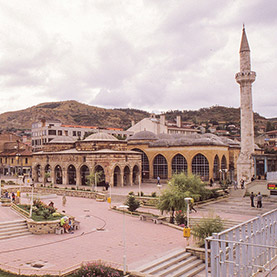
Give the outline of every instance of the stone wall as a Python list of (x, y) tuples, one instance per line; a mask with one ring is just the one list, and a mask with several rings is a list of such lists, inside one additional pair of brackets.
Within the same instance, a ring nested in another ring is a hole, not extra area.
[(50, 221), (43, 221), (37, 222), (30, 219), (28, 219), (27, 222), (28, 228), (31, 233), (36, 234), (53, 234), (55, 233), (55, 229), (59, 227), (60, 225), (60, 220)]

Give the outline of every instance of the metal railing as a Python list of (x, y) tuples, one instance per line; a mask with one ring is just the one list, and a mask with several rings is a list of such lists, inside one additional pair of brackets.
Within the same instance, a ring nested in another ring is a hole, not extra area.
[(208, 247), (210, 244), (211, 252), (210, 258), (211, 274), (213, 277), (228, 276), (253, 276), (261, 272), (268, 272), (269, 276), (271, 276), (273, 262), (277, 259), (277, 209), (269, 212), (219, 233), (215, 233), (210, 237), (206, 238), (205, 242), (206, 262), (206, 276), (208, 276)]

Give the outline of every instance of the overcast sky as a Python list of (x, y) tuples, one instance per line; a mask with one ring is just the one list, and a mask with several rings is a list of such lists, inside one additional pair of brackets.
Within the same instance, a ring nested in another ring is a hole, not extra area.
[(108, 108), (135, 108), (158, 112), (170, 110), (191, 110), (218, 105), (230, 107), (239, 107), (239, 86), (234, 80), (235, 73), (239, 71), (239, 49), (243, 22), (245, 24), (251, 51), (252, 69), (258, 74), (253, 86), (254, 111), (266, 117), (277, 117), (277, 99), (276, 95), (277, 81), (277, 5), (275, 0), (143, 0), (27, 0), (0, 0), (0, 113), (26, 108), (44, 102), (67, 100), (76, 100), (83, 103)]

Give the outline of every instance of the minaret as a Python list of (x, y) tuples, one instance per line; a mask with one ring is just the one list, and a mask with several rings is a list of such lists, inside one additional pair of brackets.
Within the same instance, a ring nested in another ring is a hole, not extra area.
[(241, 132), (241, 149), (239, 157), (237, 161), (237, 177), (238, 183), (242, 178), (247, 182), (249, 182), (254, 173), (254, 165), (252, 155), (254, 152), (254, 125), (252, 101), (252, 84), (255, 80), (256, 76), (255, 72), (251, 71), (250, 50), (244, 26), (243, 26), (241, 42), (240, 49), (240, 71), (235, 76), (236, 82), (240, 84), (240, 110)]

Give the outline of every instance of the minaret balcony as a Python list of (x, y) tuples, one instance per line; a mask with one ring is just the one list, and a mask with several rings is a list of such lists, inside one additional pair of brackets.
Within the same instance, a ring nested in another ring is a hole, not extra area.
[(244, 83), (253, 83), (255, 81), (256, 77), (256, 72), (252, 71), (242, 71), (244, 72), (240, 72), (236, 73), (235, 78), (237, 83), (241, 84)]

